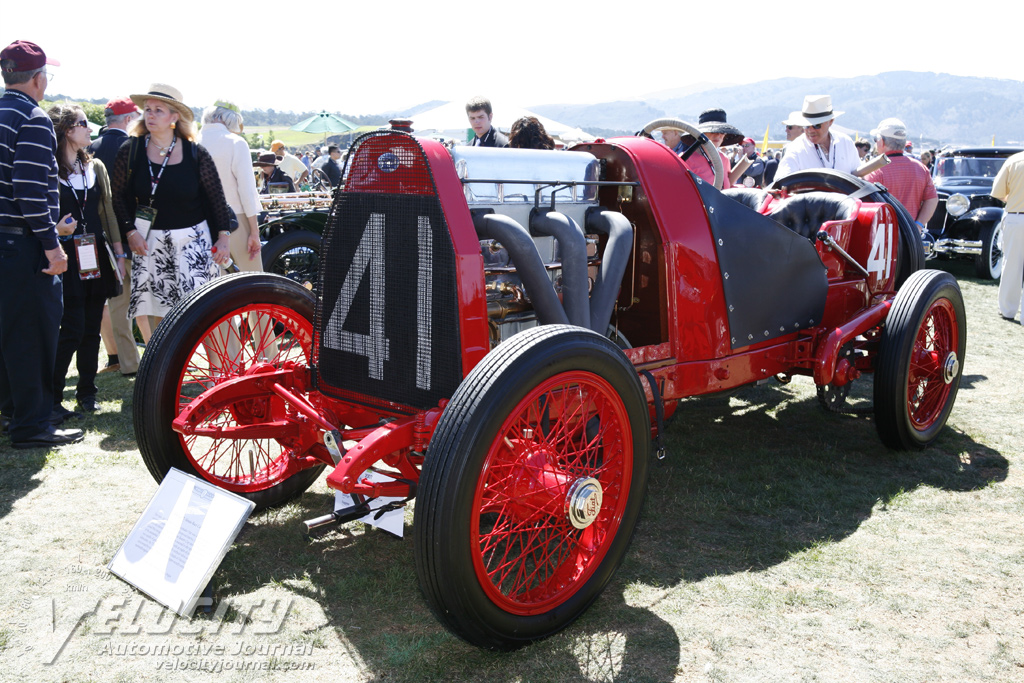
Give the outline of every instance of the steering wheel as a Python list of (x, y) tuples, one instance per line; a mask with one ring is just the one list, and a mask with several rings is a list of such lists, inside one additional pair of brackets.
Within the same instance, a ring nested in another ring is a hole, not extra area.
[(713, 184), (715, 188), (721, 190), (724, 182), (724, 170), (718, 148), (701, 131), (691, 124), (676, 118), (669, 117), (653, 120), (644, 126), (642, 133), (649, 136), (653, 131), (667, 127), (680, 129), (694, 137), (696, 142), (682, 154), (684, 162), (699, 148), (703, 148), (705, 154), (711, 164), (714, 175), (714, 180)]
[(326, 173), (320, 169), (312, 169), (309, 176), (309, 185), (311, 190), (316, 191), (330, 191), (332, 188), (332, 183)]

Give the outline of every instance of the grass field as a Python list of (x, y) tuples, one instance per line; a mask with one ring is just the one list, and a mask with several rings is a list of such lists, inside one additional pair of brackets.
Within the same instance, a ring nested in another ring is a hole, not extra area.
[(813, 384), (804, 378), (683, 402), (668, 432), (668, 458), (654, 465), (644, 514), (627, 558), (605, 593), (579, 621), (560, 635), (508, 655), (481, 651), (452, 638), (431, 615), (417, 588), (409, 523), (403, 541), (354, 523), (310, 541), (302, 538), (301, 521), (327, 512), (332, 498), (322, 481), (293, 504), (252, 516), (213, 579), (215, 613), (177, 621), (104, 569), (157, 488), (136, 451), (130, 419), (132, 380), (101, 374), (101, 413), (85, 420), (86, 442), (58, 451), (16, 451), (0, 444), (0, 574), (6, 597), (0, 607), (0, 681), (100, 681), (168, 680), (281, 681), (922, 681), (1024, 681), (1024, 447), (1024, 370), (1024, 329), (998, 317), (995, 284), (971, 279), (966, 265), (952, 264), (967, 300), (968, 344), (960, 393), (948, 427), (933, 446), (921, 453), (893, 453), (880, 445), (871, 416), (871, 377), (856, 382), (849, 414), (826, 414), (817, 404)]

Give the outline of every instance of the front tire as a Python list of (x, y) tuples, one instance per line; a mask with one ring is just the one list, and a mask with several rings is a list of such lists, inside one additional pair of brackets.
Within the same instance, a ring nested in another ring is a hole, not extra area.
[(487, 355), (460, 385), (440, 420), (425, 460), (415, 511), (415, 554), (419, 583), (435, 616), (457, 636), (475, 645), (496, 650), (511, 650), (560, 631), (582, 614), (607, 585), (625, 554), (639, 516), (646, 487), (650, 442), (650, 424), (643, 392), (634, 367), (608, 339), (584, 329), (567, 326), (539, 326), (515, 336)]
[[(194, 292), (177, 304), (154, 332), (138, 370), (134, 392), (133, 418), (137, 443), (148, 470), (159, 483), (172, 466), (254, 501), (259, 509), (282, 504), (305, 491), (324, 469), (299, 452), (297, 439), (285, 428), (280, 435), (248, 440), (180, 435), (170, 424), (191, 401), (216, 384), (247, 373), (281, 366), (285, 361), (308, 366), (311, 353), (314, 298), (309, 291), (279, 276), (262, 273), (240, 273), (220, 277)], [(282, 400), (270, 392), (265, 396), (237, 402), (228, 409), (204, 416), (200, 427), (225, 428), (289, 419)]]
[(955, 277), (943, 271), (923, 270), (912, 274), (898, 294), (888, 315), (882, 332), (874, 382), (874, 401), (877, 426), (882, 441), (890, 448), (898, 450), (921, 449), (934, 441), (945, 424), (954, 403), (961, 379), (966, 343), (966, 322), (963, 299)]
[(1003, 219), (984, 226), (979, 230), (982, 243), (982, 253), (975, 256), (975, 270), (977, 277), (984, 279), (999, 280), (1003, 266), (1002, 237)]

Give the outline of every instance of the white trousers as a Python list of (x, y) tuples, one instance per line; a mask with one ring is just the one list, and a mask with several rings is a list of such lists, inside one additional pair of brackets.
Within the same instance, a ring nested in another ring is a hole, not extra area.
[[(1004, 263), (999, 285), (998, 302), (1000, 314), (1004, 317), (1013, 319), (1022, 309), (1022, 281), (1024, 281), (1024, 214), (1013, 214), (1007, 213), (1004, 217), (1002, 238), (1003, 244)], [(1024, 325), (1024, 314), (1020, 320)]]

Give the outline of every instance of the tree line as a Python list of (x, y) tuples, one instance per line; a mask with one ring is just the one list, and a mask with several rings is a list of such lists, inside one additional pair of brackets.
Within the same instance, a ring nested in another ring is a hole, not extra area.
[[(279, 126), (284, 129), (319, 113), (318, 111), (307, 111), (303, 112), (281, 111), (271, 109), (258, 109), (240, 110), (246, 126)], [(60, 94), (47, 96), (47, 102), (69, 101), (80, 103), (89, 121), (101, 126), (105, 124), (104, 115), (104, 106), (108, 99), (85, 99), (70, 97)], [(366, 125), (384, 125), (388, 123), (387, 115), (378, 114), (366, 115), (350, 115), (332, 111), (342, 118), (359, 126)], [(203, 109), (192, 107), (196, 120), (200, 120)]]

